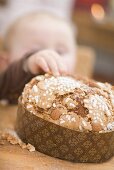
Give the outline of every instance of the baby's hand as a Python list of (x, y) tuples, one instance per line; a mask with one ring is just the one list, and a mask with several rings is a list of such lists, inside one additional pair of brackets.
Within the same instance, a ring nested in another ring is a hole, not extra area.
[(42, 71), (47, 73), (51, 73), (56, 76), (61, 75), (59, 74), (63, 74), (67, 72), (66, 67), (66, 65), (62, 63), (61, 56), (60, 56), (54, 51), (48, 50), (44, 50), (39, 52), (38, 52), (29, 57), (27, 62), (27, 66), (29, 70), (32, 74), (40, 74)]

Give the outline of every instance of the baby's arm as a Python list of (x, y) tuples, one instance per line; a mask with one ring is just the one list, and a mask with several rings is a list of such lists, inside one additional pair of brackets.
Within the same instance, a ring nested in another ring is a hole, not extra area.
[(11, 102), (9, 103), (14, 103), (15, 100), (17, 103), (17, 100), (23, 89), (25, 85), (30, 79), (36, 75), (46, 73), (50, 73), (56, 76), (66, 73), (66, 66), (62, 63), (61, 58), (56, 52), (47, 50), (44, 50), (25, 57), (19, 61), (16, 62), (10, 65), (6, 71), (1, 74), (0, 75), (0, 99), (7, 99)]

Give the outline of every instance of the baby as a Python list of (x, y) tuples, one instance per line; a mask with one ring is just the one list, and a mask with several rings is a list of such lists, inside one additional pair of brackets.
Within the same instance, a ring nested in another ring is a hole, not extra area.
[(5, 71), (2, 72), (0, 76), (0, 90), (4, 91), (0, 95), (0, 99), (5, 98), (11, 99), (13, 95), (17, 99), (24, 86), (33, 76), (46, 73), (50, 73), (57, 76), (64, 74), (73, 74), (76, 63), (76, 51), (75, 38), (72, 25), (66, 21), (56, 16), (50, 14), (44, 13), (32, 13), (18, 19), (10, 28), (5, 37), (4, 44), (3, 43), (4, 50), (1, 55), (2, 61), (4, 58), (4, 62)]

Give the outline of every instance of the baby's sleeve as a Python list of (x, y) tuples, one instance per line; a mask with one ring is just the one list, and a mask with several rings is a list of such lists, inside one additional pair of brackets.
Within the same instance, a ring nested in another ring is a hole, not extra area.
[(6, 99), (11, 103), (17, 103), (18, 98), (20, 95), (25, 85), (28, 81), (31, 81), (29, 80), (35, 76), (29, 72), (26, 72), (24, 69), (24, 65), (27, 59), (27, 57), (25, 57), (20, 60), (11, 64), (7, 69), (7, 70), (0, 74), (0, 100), (2, 99)]

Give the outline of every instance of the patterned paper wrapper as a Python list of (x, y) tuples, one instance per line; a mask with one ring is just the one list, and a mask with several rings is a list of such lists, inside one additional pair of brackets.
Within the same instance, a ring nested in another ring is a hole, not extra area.
[(16, 129), (17, 133), (22, 140), (26, 143), (29, 143), (35, 146), (36, 150), (45, 154), (62, 159), (71, 161), (76, 162), (94, 162), (96, 163), (103, 162), (109, 159), (113, 156), (114, 156), (114, 131), (105, 133), (86, 132), (82, 132), (76, 131), (62, 127), (51, 122), (45, 120), (33, 114), (26, 110), (21, 102), (21, 99), (19, 99), (18, 111), (17, 114)]

